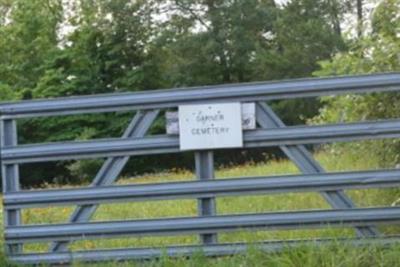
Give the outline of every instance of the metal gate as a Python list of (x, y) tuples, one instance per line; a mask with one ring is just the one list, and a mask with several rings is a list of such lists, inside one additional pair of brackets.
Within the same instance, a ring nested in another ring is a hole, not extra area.
[[(355, 172), (327, 173), (303, 145), (342, 141), (400, 137), (400, 119), (343, 124), (310, 126), (286, 126), (265, 102), (271, 100), (355, 93), (394, 91), (400, 90), (400, 73), (385, 74), (242, 84), (116, 94), (112, 94), (28, 101), (1, 104), (1, 147), (5, 237), (6, 250), (10, 260), (21, 263), (67, 263), (74, 260), (86, 261), (141, 259), (154, 258), (165, 252), (172, 256), (186, 256), (200, 249), (207, 255), (227, 255), (246, 251), (246, 244), (238, 243), (232, 244), (218, 243), (216, 234), (241, 229), (257, 230), (313, 228), (326, 226), (355, 227), (358, 238), (345, 240), (354, 244), (371, 243), (389, 244), (400, 240), (395, 236), (382, 236), (376, 225), (400, 223), (400, 207), (357, 208), (343, 190), (354, 189), (394, 187), (400, 185), (400, 173), (399, 169)], [(245, 177), (237, 179), (214, 179), (213, 151), (199, 151), (194, 153), (197, 181), (135, 185), (113, 185), (130, 156), (172, 153), (179, 153), (179, 137), (170, 135), (147, 136), (147, 131), (161, 110), (176, 107), (183, 104), (208, 103), (225, 103), (230, 102), (256, 102), (256, 115), (259, 128), (244, 133), (244, 148), (250, 148), (278, 146), (301, 171), (302, 175), (293, 175), (270, 177)], [(16, 121), (22, 118), (29, 118), (132, 110), (137, 111), (122, 137), (97, 140), (40, 144), (18, 145)], [(19, 164), (61, 160), (107, 157), (90, 187), (29, 191), (20, 189)], [(235, 195), (287, 193), (288, 192), (319, 192), (333, 208), (328, 210), (316, 210), (251, 214), (217, 215), (215, 197)], [(184, 198), (198, 199), (198, 217), (169, 218), (140, 220), (89, 222), (99, 204), (132, 201), (146, 201)], [(74, 251), (70, 251), (68, 245), (75, 240), (135, 236), (199, 234), (201, 245), (178, 246), (163, 248), (150, 248)], [(56, 205), (77, 205), (66, 224), (26, 225), (21, 224), (21, 209), (51, 206)], [(267, 241), (256, 245), (261, 249), (272, 251), (288, 246), (294, 246), (305, 241)], [(25, 253), (22, 245), (33, 242), (52, 242), (48, 253)], [(312, 242), (330, 242), (323, 239)]]

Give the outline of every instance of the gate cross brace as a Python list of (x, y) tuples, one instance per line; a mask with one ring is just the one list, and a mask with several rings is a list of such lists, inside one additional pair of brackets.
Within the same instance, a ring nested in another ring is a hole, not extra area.
[[(310, 152), (302, 145), (291, 145), (287, 146), (280, 146), (280, 149), (286, 154), (289, 159), (295, 163), (303, 174), (321, 173), (325, 172), (324, 168), (315, 160)], [(257, 121), (262, 128), (281, 128), (286, 126), (270, 107), (266, 103), (258, 102), (256, 108)], [(326, 192), (320, 192), (325, 199), (333, 208), (340, 209), (350, 209), (356, 207), (350, 198), (342, 191), (330, 191)], [(361, 237), (372, 237), (379, 236), (378, 230), (373, 226), (367, 226), (365, 227), (357, 227), (356, 230), (357, 235)]]
[[(291, 146), (281, 146), (282, 151), (295, 163), (302, 172), (306, 174), (317, 173), (321, 173), (325, 172), (321, 165), (317, 162), (303, 145), (295, 145)], [(106, 160), (90, 186), (100, 186), (111, 185), (117, 178), (129, 159), (129, 156), (111, 157)], [(156, 118), (159, 112), (158, 110), (153, 110), (144, 112), (138, 111), (123, 135), (122, 138), (137, 137), (143, 137), (146, 133)], [(257, 122), (264, 128), (278, 128), (286, 126), (266, 103), (259, 102), (257, 105)], [(349, 197), (342, 191), (331, 191), (327, 192), (321, 192), (322, 195), (333, 208), (354, 208), (356, 207)], [(84, 205), (76, 207), (70, 218), (70, 222), (82, 222), (89, 221), (99, 205)], [(379, 235), (378, 229), (372, 226), (366, 227), (357, 227), (356, 229), (358, 236), (367, 237)], [(68, 246), (69, 242), (56, 242), (51, 245), (50, 251), (66, 251)]]
[[(118, 156), (116, 157), (108, 157), (98, 172), (90, 186), (94, 187), (111, 185), (117, 178), (128, 161), (130, 156)], [(122, 136), (122, 138), (143, 137), (147, 132), (156, 118), (160, 110), (151, 110), (149, 111), (139, 111), (137, 112)], [(76, 222), (85, 222), (90, 220), (99, 205), (83, 205), (77, 207), (75, 209), (70, 217), (69, 222), (73, 223)], [(69, 242), (55, 242), (51, 244), (50, 251), (55, 252), (66, 251), (68, 247)]]

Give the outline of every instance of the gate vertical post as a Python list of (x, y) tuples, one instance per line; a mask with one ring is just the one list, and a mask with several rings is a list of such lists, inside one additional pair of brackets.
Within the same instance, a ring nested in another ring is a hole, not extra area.
[[(2, 179), (3, 193), (15, 192), (20, 190), (19, 169), (19, 164), (2, 164)], [(1, 147), (16, 146), (17, 144), (17, 131), (16, 120), (7, 119), (5, 120), (1, 120), (0, 126), (1, 130)], [(12, 226), (16, 226), (21, 224), (21, 219), (20, 210), (16, 209), (14, 210), (6, 210), (4, 214), (4, 227)], [(23, 245), (19, 244), (12, 245), (6, 246), (6, 250), (7, 254), (14, 254), (22, 252), (22, 246)]]
[[(195, 152), (195, 162), (196, 176), (198, 180), (210, 180), (215, 178), (214, 173), (214, 159), (212, 151), (202, 151), (198, 152)], [(216, 214), (216, 205), (215, 198), (198, 198), (198, 212), (199, 216), (212, 216)], [(200, 239), (203, 244), (210, 244), (217, 243), (217, 233), (207, 233), (205, 234), (200, 234)]]

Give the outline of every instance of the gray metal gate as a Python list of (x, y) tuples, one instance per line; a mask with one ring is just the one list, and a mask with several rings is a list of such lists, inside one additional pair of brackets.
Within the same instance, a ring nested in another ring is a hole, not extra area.
[[(357, 208), (352, 201), (342, 190), (351, 189), (394, 187), (400, 185), (400, 169), (338, 173), (327, 173), (303, 145), (308, 144), (356, 140), (400, 137), (400, 120), (390, 120), (318, 126), (286, 126), (264, 101), (271, 100), (354, 93), (393, 91), (400, 90), (400, 73), (386, 74), (243, 84), (117, 94), (113, 94), (17, 102), (0, 105), (1, 119), (1, 147), (5, 226), (5, 242), (8, 257), (13, 261), (21, 263), (65, 263), (73, 260), (86, 261), (129, 259), (146, 259), (156, 257), (165, 252), (172, 256), (182, 256), (189, 255), (200, 248), (207, 255), (226, 255), (245, 251), (246, 243), (222, 244), (217, 242), (217, 233), (245, 229), (287, 229), (310, 228), (327, 226), (354, 227), (359, 238), (346, 240), (355, 244), (370, 243), (388, 244), (399, 241), (398, 236), (382, 236), (376, 226), (380, 224), (400, 223), (400, 207)], [(225, 102), (256, 102), (258, 129), (244, 133), (244, 148), (279, 146), (301, 171), (301, 175), (214, 180), (213, 151), (197, 151), (195, 155), (197, 181), (159, 184), (129, 185), (112, 185), (128, 160), (130, 156), (172, 153), (179, 153), (179, 137), (166, 135), (146, 136), (147, 131), (161, 109), (171, 108), (183, 104)], [(91, 113), (125, 111), (137, 111), (122, 137), (88, 141), (17, 145), (16, 119)], [(19, 164), (48, 161), (105, 157), (107, 159), (89, 187), (70, 189), (25, 191), (20, 189)], [(327, 210), (318, 210), (254, 214), (216, 215), (215, 197), (233, 195), (283, 193), (287, 192), (320, 192), (333, 209)], [(141, 220), (96, 222), (89, 222), (99, 204), (104, 203), (132, 201), (145, 201), (184, 198), (198, 199), (198, 217), (172, 218)], [(69, 251), (68, 244), (75, 240), (132, 236), (181, 235), (181, 234), (200, 234), (201, 243), (197, 246), (79, 251)], [(77, 205), (67, 224), (22, 225), (20, 215), (21, 209), (56, 205)], [(32, 254), (24, 252), (23, 245), (32, 242), (52, 242), (48, 253), (38, 253)], [(270, 251), (297, 244), (304, 241), (270, 241), (257, 244), (260, 248)], [(323, 239), (312, 242), (330, 242)]]

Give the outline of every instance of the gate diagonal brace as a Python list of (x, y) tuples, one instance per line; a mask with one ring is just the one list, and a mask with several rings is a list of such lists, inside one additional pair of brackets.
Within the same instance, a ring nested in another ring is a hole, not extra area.
[[(302, 173), (306, 174), (319, 173), (324, 173), (326, 172), (322, 166), (315, 160), (310, 152), (302, 145), (291, 145), (287, 146), (280, 146), (280, 148), (291, 161), (295, 163)], [(258, 102), (256, 108), (257, 121), (262, 128), (282, 128), (287, 126), (282, 121), (266, 103)], [(356, 208), (355, 204), (352, 201), (343, 191), (330, 191), (326, 192), (321, 192), (321, 194), (332, 207), (338, 209), (347, 209)], [(363, 227), (357, 227), (356, 230), (357, 236), (362, 237), (375, 237), (380, 235), (379, 231), (373, 226), (365, 226)]]
[[(113, 184), (130, 158), (129, 156), (121, 156), (117, 157), (111, 157), (106, 159), (90, 186), (94, 187), (99, 186), (105, 186)], [(159, 110), (152, 110), (150, 111), (138, 111), (132, 120), (122, 136), (122, 138), (140, 137), (144, 137), (159, 113)], [(98, 207), (98, 205), (82, 205), (75, 209), (70, 217), (69, 222), (73, 223), (76, 222), (85, 222), (89, 221)], [(69, 242), (56, 242), (51, 244), (50, 249), (51, 252), (67, 251)]]

